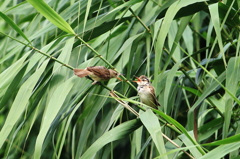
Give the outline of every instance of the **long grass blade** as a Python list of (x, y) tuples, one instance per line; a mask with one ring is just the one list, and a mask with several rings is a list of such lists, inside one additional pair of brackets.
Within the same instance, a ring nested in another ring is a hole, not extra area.
[(113, 141), (115, 141), (126, 137), (135, 130), (141, 126), (141, 124), (140, 120), (136, 119), (135, 120), (131, 120), (124, 123), (116, 127), (102, 135), (99, 139), (92, 144), (88, 149), (80, 158), (81, 159), (88, 159), (93, 157), (99, 149), (100, 149), (105, 145)]
[(34, 156), (35, 159), (39, 159), (40, 158), (43, 146), (44, 140), (50, 128), (51, 124), (58, 113), (66, 97), (73, 86), (73, 83), (71, 79), (69, 79), (69, 80), (59, 85), (52, 95), (50, 100), (47, 106), (44, 114), (40, 132), (39, 133), (36, 142)]
[(0, 146), (1, 148), (3, 144), (7, 138), (9, 134), (13, 129), (14, 126), (17, 122), (26, 108), (30, 98), (33, 90), (41, 75), (45, 69), (48, 63), (48, 61), (47, 59), (37, 71), (30, 77), (24, 83), (19, 90), (17, 95), (13, 103), (9, 112), (6, 120), (5, 123), (2, 128), (0, 134), (1, 135), (0, 142)]

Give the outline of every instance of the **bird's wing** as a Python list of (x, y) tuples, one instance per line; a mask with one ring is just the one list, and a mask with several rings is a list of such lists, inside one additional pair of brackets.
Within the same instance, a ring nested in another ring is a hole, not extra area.
[(150, 86), (149, 87), (149, 88), (153, 98), (154, 98), (155, 103), (153, 103), (157, 106), (160, 106), (160, 104), (157, 99), (155, 94), (155, 90), (154, 87)]
[(110, 73), (108, 69), (103, 66), (91, 66), (93, 67), (88, 67), (87, 69), (88, 71), (93, 73), (100, 78), (104, 80), (108, 80), (110, 77)]
[(75, 69), (73, 70), (75, 75), (77, 75), (77, 76), (82, 78), (83, 77), (87, 76), (90, 72), (85, 69)]

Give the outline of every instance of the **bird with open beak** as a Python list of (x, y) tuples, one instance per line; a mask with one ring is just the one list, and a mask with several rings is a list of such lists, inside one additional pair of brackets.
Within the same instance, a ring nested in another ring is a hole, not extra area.
[(132, 82), (136, 82), (138, 85), (137, 89), (139, 97), (140, 97), (140, 101), (144, 104), (145, 104), (155, 109), (159, 109), (156, 107), (160, 106), (159, 102), (158, 102), (155, 94), (155, 90), (153, 86), (152, 87), (150, 80), (144, 75), (139, 76), (141, 77), (136, 77), (137, 80)]
[(119, 73), (114, 70), (105, 68), (104, 66), (90, 66), (92, 67), (88, 67), (84, 69), (75, 69), (73, 70), (75, 75), (81, 78), (87, 76), (88, 76), (92, 79), (94, 80), (93, 85), (100, 81), (104, 81), (108, 80), (112, 78), (116, 78), (120, 80), (121, 80), (118, 76), (121, 74)]

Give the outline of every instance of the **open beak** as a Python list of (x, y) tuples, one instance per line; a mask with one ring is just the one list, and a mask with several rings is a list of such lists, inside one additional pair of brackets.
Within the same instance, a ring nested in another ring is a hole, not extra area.
[(134, 81), (132, 81), (137, 83), (142, 81), (141, 80), (139, 77), (138, 77), (134, 77), (138, 80)]

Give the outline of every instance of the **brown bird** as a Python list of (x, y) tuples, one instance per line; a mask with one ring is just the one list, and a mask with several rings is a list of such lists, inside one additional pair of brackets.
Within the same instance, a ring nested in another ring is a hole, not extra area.
[(152, 107), (152, 108), (157, 109), (158, 106), (160, 106), (159, 102), (158, 102), (155, 94), (155, 90), (153, 86), (151, 84), (149, 80), (145, 75), (141, 75), (140, 77), (136, 77), (137, 79), (137, 81), (132, 81), (135, 82), (139, 85), (138, 86), (137, 88), (139, 96), (142, 103)]
[(93, 85), (100, 81), (109, 80), (111, 78), (116, 78), (120, 80), (121, 80), (118, 76), (121, 74), (111, 69), (108, 69), (103, 66), (90, 66), (92, 67), (88, 67), (84, 69), (74, 69), (74, 74), (81, 78), (87, 76), (88, 76), (92, 79), (94, 80)]

